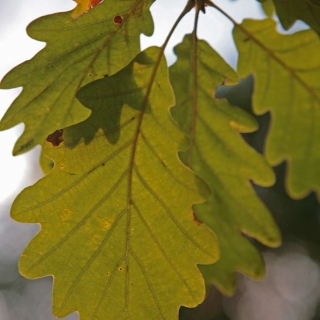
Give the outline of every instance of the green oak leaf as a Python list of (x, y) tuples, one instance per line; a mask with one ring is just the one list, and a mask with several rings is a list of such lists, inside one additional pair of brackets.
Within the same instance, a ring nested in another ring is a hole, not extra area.
[(320, 35), (320, 2), (317, 0), (273, 0), (279, 18), (282, 25), (285, 29), (289, 29), (293, 25), (296, 20), (301, 20), (308, 24), (312, 28)]
[[(280, 242), (279, 232), (269, 212), (255, 193), (250, 181), (263, 186), (271, 186), (274, 182), (274, 173), (263, 157), (248, 145), (244, 141), (239, 133), (253, 131), (257, 129), (256, 121), (248, 114), (239, 108), (231, 106), (226, 100), (214, 99), (216, 87), (227, 79), (234, 83), (238, 81), (237, 75), (217, 53), (204, 41), (198, 41), (197, 47), (192, 43), (192, 35), (188, 35), (175, 49), (178, 59), (176, 63), (170, 68), (170, 75), (177, 101), (176, 106), (172, 110), (172, 114), (183, 130), (190, 137), (191, 145), (187, 152), (181, 153), (181, 159), (189, 166), (209, 185), (212, 193), (209, 199), (203, 204), (194, 206), (196, 218), (205, 223), (216, 233), (220, 245), (221, 255), (220, 260), (212, 265), (200, 266), (207, 283), (214, 283), (224, 294), (231, 295), (235, 290), (236, 270), (257, 279), (264, 275), (264, 265), (260, 254), (244, 235), (248, 235), (269, 246), (277, 246)], [(197, 62), (193, 65), (194, 50), (196, 50)]]
[(256, 114), (261, 114), (271, 111), (271, 127), (266, 141), (265, 154), (270, 163), (274, 166), (280, 163), (284, 160), (288, 160), (287, 190), (293, 198), (302, 198), (313, 190), (320, 196), (320, 85), (320, 41), (318, 36), (311, 30), (302, 31), (291, 35), (283, 35), (276, 32), (276, 24), (273, 20), (268, 19), (260, 21), (245, 20), (241, 25), (237, 25), (234, 30), (234, 38), (239, 52), (238, 71), (242, 78), (253, 73), (255, 80), (255, 89), (253, 97), (253, 107)]
[(80, 90), (77, 96), (81, 102), (93, 111), (86, 121), (63, 130), (63, 141), (55, 148), (49, 142), (44, 145), (45, 154), (55, 162), (54, 168), (48, 175), (33, 186), (24, 190), (13, 204), (12, 215), (14, 219), (24, 222), (36, 222), (41, 224), (41, 231), (31, 242), (20, 259), (20, 272), (29, 279), (50, 275), (54, 275), (53, 310), (56, 316), (63, 317), (74, 311), (78, 311), (82, 320), (91, 319), (177, 319), (179, 305), (195, 306), (203, 300), (205, 292), (204, 282), (196, 263), (212, 263), (219, 258), (215, 235), (204, 225), (199, 226), (193, 219), (192, 204), (203, 201), (203, 196), (210, 194), (207, 186), (179, 161), (177, 151), (181, 141), (186, 140), (172, 120), (168, 109), (175, 103), (166, 65), (157, 48), (153, 47), (141, 53), (126, 67), (114, 76), (92, 82)]
[(31, 59), (16, 67), (3, 78), (0, 84), (0, 89), (8, 89), (23, 86), (23, 91), (13, 103), (0, 122), (0, 130), (6, 130), (22, 122), (25, 122), (25, 131), (16, 143), (13, 153), (19, 154), (27, 151), (36, 145), (41, 144), (48, 135), (58, 129), (75, 124), (87, 118), (91, 111), (83, 107), (75, 97), (79, 88), (92, 81), (115, 73), (128, 64), (140, 52), (140, 33), (151, 35), (153, 31), (153, 24), (149, 9), (154, 0), (130, 0), (126, 1), (108, 0), (88, 12), (75, 20), (71, 18), (71, 12), (59, 13), (39, 18), (30, 24), (27, 29), (29, 36), (37, 40), (47, 42), (46, 47)]

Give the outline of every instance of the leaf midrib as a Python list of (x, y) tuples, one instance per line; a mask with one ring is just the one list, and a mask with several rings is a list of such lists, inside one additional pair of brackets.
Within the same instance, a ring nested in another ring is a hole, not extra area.
[(133, 140), (129, 164), (127, 200), (127, 218), (126, 241), (126, 250), (125, 254), (126, 268), (126, 277), (125, 300), (125, 311), (128, 316), (129, 309), (129, 254), (131, 251), (130, 247), (131, 233), (131, 220), (132, 194), (132, 186), (133, 174), (135, 163), (134, 164), (137, 149), (138, 141), (140, 134), (143, 120), (148, 104), (150, 95), (156, 76), (162, 58), (164, 53), (164, 46), (160, 50), (156, 60), (151, 74), (150, 79), (146, 88), (146, 93), (142, 105), (141, 110), (138, 116), (136, 128)]

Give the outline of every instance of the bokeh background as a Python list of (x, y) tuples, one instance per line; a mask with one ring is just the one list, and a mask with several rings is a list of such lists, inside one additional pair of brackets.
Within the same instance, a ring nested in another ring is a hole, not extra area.
[[(265, 258), (267, 269), (267, 277), (259, 283), (238, 274), (238, 289), (233, 297), (224, 297), (213, 287), (206, 301), (195, 309), (181, 308), (179, 318), (186, 320), (311, 320), (320, 319), (320, 208), (313, 193), (301, 201), (294, 201), (287, 196), (284, 187), (285, 164), (276, 167), (277, 183), (270, 188), (255, 187), (258, 194), (270, 209), (282, 231), (284, 241), (280, 248), (271, 250), (258, 244)], [(51, 313), (51, 301), (52, 279), (49, 277), (36, 280), (28, 280), (20, 276), (18, 270), (19, 256), (29, 241), (39, 230), (38, 225), (17, 223), (10, 219), (10, 207), (17, 194), (24, 188), (36, 182), (42, 175), (39, 165), (40, 146), (24, 155), (12, 157), (11, 151), (16, 140), (23, 130), (23, 123), (14, 128), (0, 133), (0, 320), (46, 320), (55, 319)], [(0, 0), (0, 79), (16, 65), (30, 58), (46, 44), (30, 39), (24, 30), (30, 22), (38, 17), (55, 12), (71, 10), (75, 6), (75, 2), (68, 0), (45, 1), (41, 0), (18, 0), (14, 1)], [(231, 35), (233, 25), (220, 14), (211, 9), (201, 16), (198, 35), (209, 42), (226, 60), (232, 67), (236, 68), (237, 54)], [(152, 7), (152, 12), (155, 22), (155, 31), (152, 37), (141, 36), (143, 49), (151, 45), (161, 45), (184, 4), (186, 0), (157, 0)], [(218, 0), (214, 2), (220, 6), (239, 22), (246, 17), (261, 19), (266, 17), (259, 4), (256, 0)], [(249, 77), (235, 87), (220, 87), (217, 93), (217, 97), (226, 97), (232, 103), (241, 107), (251, 113), (251, 97), (254, 87), (253, 79)], [(172, 47), (181, 41), (184, 34), (193, 31), (193, 15), (189, 14), (178, 27), (165, 52), (170, 65), (176, 60)], [(262, 153), (263, 144), (269, 123), (269, 114), (257, 118), (261, 127), (256, 133), (244, 135), (245, 140)], [(22, 89), (18, 88), (10, 90), (0, 90), (0, 118)], [(294, 32), (308, 27), (299, 21), (288, 32)], [(73, 320), (80, 319), (75, 312), (64, 319)], [(286, 32), (278, 25), (279, 32)]]

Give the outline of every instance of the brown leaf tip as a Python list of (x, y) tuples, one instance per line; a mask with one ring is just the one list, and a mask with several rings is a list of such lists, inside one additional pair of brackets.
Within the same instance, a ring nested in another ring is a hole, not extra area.
[(59, 129), (61, 130), (57, 130), (53, 133), (49, 135), (48, 136), (46, 139), (47, 142), (51, 143), (53, 147), (57, 147), (58, 146), (64, 141), (63, 136), (63, 129)]

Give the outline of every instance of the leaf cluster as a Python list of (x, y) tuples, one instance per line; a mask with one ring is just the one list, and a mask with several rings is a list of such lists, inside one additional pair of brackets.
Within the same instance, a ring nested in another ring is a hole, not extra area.
[[(213, 284), (224, 294), (232, 295), (236, 287), (236, 271), (259, 280), (264, 276), (264, 263), (254, 241), (270, 247), (277, 247), (281, 242), (280, 233), (269, 211), (255, 192), (254, 185), (268, 187), (275, 183), (273, 167), (285, 161), (287, 166), (286, 185), (288, 195), (298, 200), (313, 192), (320, 198), (320, 41), (320, 10), (316, 1), (263, 0), (262, 5), (269, 18), (260, 21), (248, 19), (239, 24), (226, 12), (209, 0), (189, 0), (161, 47), (152, 47), (140, 52), (140, 34), (152, 35), (153, 21), (149, 10), (154, 0), (100, 1), (77, 0), (77, 7), (71, 12), (58, 13), (38, 19), (30, 24), (27, 31), (30, 37), (46, 42), (46, 47), (32, 58), (13, 69), (1, 80), (0, 89), (6, 89), (22, 86), (23, 90), (0, 121), (0, 130), (6, 130), (24, 121), (26, 129), (14, 147), (14, 155), (25, 152), (42, 143), (41, 165), (46, 176), (18, 196), (12, 207), (12, 216), (16, 221), (41, 223), (41, 231), (30, 243), (21, 256), (20, 271), (25, 277), (33, 278), (54, 275), (53, 313), (60, 318), (77, 310), (83, 319), (176, 319), (180, 305), (195, 307), (204, 300), (205, 290)], [(198, 20), (208, 10), (218, 10), (234, 24), (233, 36), (239, 55), (237, 71), (233, 70), (207, 42), (197, 38)], [(254, 77), (253, 110), (256, 115), (271, 113), (271, 123), (262, 155), (248, 144), (242, 135), (258, 130), (257, 121), (248, 112), (215, 95), (219, 86), (233, 86), (249, 75)], [(194, 30), (175, 47), (177, 62), (168, 69), (164, 55), (165, 48), (178, 23), (189, 12), (195, 15)], [(276, 29), (275, 14), (287, 30), (298, 18), (309, 24), (310, 29), (291, 34), (280, 34)]]

